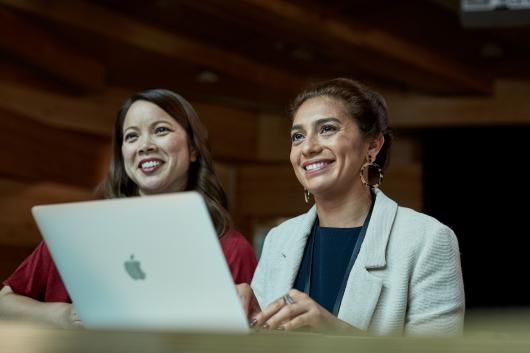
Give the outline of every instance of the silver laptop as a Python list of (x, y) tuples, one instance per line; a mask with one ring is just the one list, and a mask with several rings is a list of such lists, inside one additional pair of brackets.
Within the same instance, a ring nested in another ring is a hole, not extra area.
[(248, 332), (248, 324), (239, 300), (233, 281), (204, 201), (196, 191), (155, 196), (36, 206), (31, 210), (80, 317), (86, 327), (122, 329), (237, 332)]

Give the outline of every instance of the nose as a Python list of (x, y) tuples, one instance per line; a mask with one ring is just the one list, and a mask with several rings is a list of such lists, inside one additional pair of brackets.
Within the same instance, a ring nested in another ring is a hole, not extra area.
[(317, 154), (321, 152), (322, 148), (318, 139), (318, 137), (313, 134), (309, 134), (311, 135), (308, 135), (303, 143), (302, 149), (302, 153), (306, 156), (311, 156)]
[(147, 136), (143, 138), (142, 138), (139, 145), (138, 153), (141, 154), (147, 154), (147, 153), (156, 151), (157, 147), (150, 137), (151, 136)]

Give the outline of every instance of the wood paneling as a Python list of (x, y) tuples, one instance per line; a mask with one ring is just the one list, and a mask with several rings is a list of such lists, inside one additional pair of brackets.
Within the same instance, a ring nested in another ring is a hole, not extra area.
[(530, 84), (526, 82), (510, 82), (506, 81), (498, 83), (493, 97), (440, 97), (413, 95), (385, 94), (388, 105), (391, 126), (402, 128), (427, 128), (443, 126), (485, 126), (489, 125), (530, 124), (530, 106), (528, 102), (528, 92), (530, 92)]
[(268, 216), (272, 217), (296, 215), (309, 208), (304, 201), (302, 188), (295, 176), (290, 164), (279, 164), (275, 164), (242, 166), (237, 168), (237, 202), (235, 206), (236, 213), (241, 213), (256, 216)]
[[(20, 264), (27, 256), (29, 256), (34, 249), (34, 246), (6, 246), (0, 245), (0, 283), (2, 283)], [(0, 289), (2, 286), (0, 284)]]
[(36, 205), (43, 204), (86, 200), (92, 198), (92, 193), (90, 189), (81, 188), (62, 185), (56, 183), (40, 182), (23, 182), (5, 178), (0, 178), (0, 245), (9, 246), (23, 246), (30, 247), (36, 245), (41, 238), (31, 214), (31, 208)]
[(257, 156), (258, 135), (257, 114), (247, 111), (226, 107), (193, 101), (191, 102), (207, 128), (213, 155), (218, 159), (231, 160), (254, 160)]
[(289, 162), (289, 153), (291, 145), (290, 136), (291, 121), (287, 115), (281, 115), (263, 114), (259, 116), (259, 126), (258, 131), (259, 135), (258, 156), (259, 160), (268, 161)]
[(103, 178), (108, 165), (110, 148), (109, 139), (87, 134), (55, 128), (0, 109), (0, 119), (2, 123), (2, 129), (0, 133), (0, 143), (3, 147), (0, 151), (0, 175), (23, 179), (38, 181), (52, 181), (77, 186), (92, 188)]

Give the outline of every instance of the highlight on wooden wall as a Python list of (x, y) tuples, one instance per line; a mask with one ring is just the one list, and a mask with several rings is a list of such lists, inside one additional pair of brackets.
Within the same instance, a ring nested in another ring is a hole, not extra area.
[(209, 130), (217, 170), (226, 189), (236, 226), (251, 239), (257, 229), (308, 209), (289, 162), (289, 120), (285, 113), (289, 100), (308, 83), (340, 76), (355, 77), (380, 91), (387, 100), (391, 123), (397, 136), (383, 190), (404, 205), (422, 210), (421, 130), (434, 127), (521, 124), (529, 124), (530, 57), (528, 28), (485, 28), (478, 30), (461, 27), (456, 1), (443, 0), (395, 2), (288, 0), (196, 1), (119, 1), (115, 0), (75, 1), (0, 0), (0, 241), (0, 277), (4, 278), (40, 239), (29, 211), (34, 204), (85, 200), (105, 174), (110, 154), (110, 137), (114, 117), (123, 100), (136, 91), (157, 87), (172, 89), (191, 101)]

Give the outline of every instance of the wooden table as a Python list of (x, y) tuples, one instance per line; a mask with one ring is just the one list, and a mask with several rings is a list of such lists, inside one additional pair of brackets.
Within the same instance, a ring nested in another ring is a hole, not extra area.
[(155, 353), (178, 352), (204, 352), (235, 353), (239, 352), (288, 353), (301, 353), (324, 352), (328, 353), (355, 352), (390, 352), (394, 353), (407, 352), (466, 352), (499, 352), (503, 353), (516, 352), (530, 353), (530, 335), (474, 334), (460, 338), (387, 338), (339, 336), (307, 333), (265, 332), (255, 332), (245, 335), (187, 333), (165, 332), (139, 332), (80, 330), (68, 330), (51, 328), (16, 322), (0, 321), (0, 353), (57, 353), (76, 352), (121, 353), (150, 352)]

